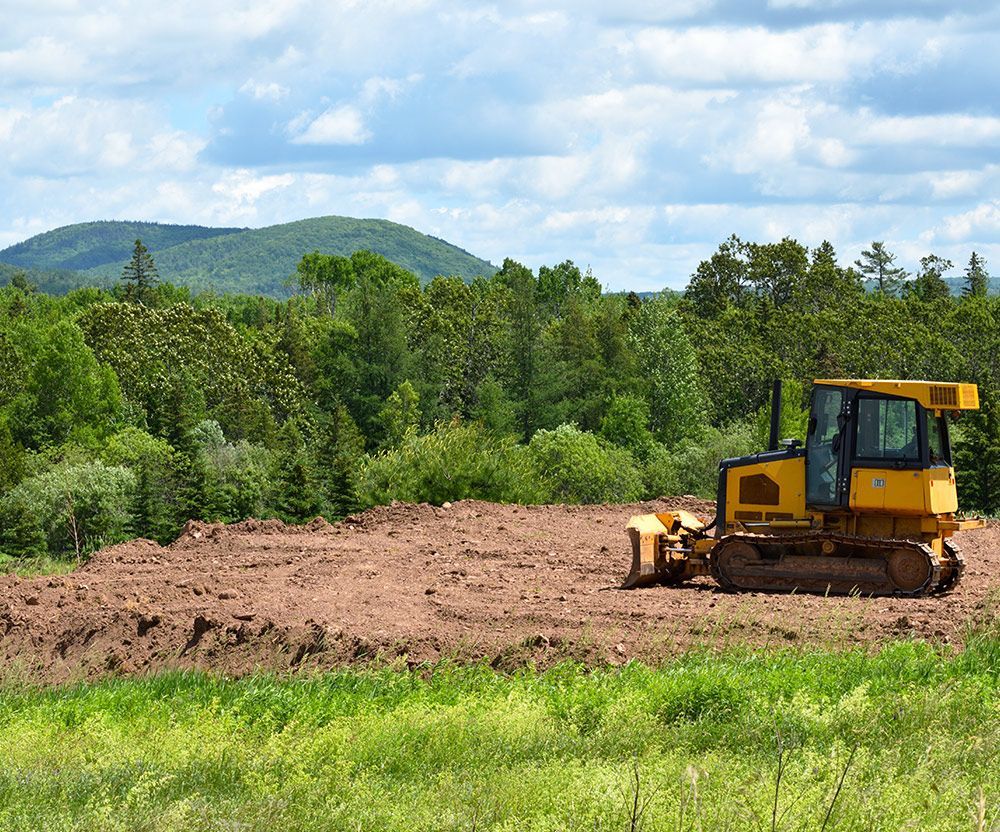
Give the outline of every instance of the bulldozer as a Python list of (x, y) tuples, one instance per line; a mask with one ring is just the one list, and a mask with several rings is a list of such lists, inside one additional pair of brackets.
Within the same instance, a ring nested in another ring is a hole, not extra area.
[(774, 382), (768, 451), (720, 461), (715, 519), (710, 521), (686, 510), (633, 516), (626, 528), (632, 544), (632, 565), (622, 588), (681, 583), (697, 576), (711, 576), (724, 590), (915, 596), (950, 591), (961, 579), (965, 561), (951, 537), (957, 532), (982, 527), (984, 520), (958, 515), (957, 492), (946, 417), (980, 407), (976, 384), (890, 380), (816, 379), (812, 386), (806, 439), (779, 439), (782, 384)]

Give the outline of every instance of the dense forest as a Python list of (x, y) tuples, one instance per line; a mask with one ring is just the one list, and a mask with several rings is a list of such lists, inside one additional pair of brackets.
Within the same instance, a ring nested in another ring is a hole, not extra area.
[(952, 264), (928, 255), (914, 278), (903, 273), (885, 247), (876, 243), (854, 266), (844, 266), (828, 242), (810, 250), (793, 240), (754, 245), (732, 237), (696, 269), (685, 292), (647, 297), (603, 292), (597, 279), (569, 261), (534, 272), (510, 259), (490, 278), (438, 277), (422, 285), (416, 275), (367, 250), (347, 257), (314, 253), (301, 257), (296, 275), (298, 293), (287, 301), (251, 295), (199, 295), (158, 280), (152, 256), (141, 245), (114, 290), (78, 289), (58, 298), (41, 292), (22, 274), (0, 291), (0, 551), (7, 560), (84, 554), (128, 535), (170, 540), (188, 518), (229, 521), (251, 516), (303, 521), (322, 514), (331, 520), (391, 500), (626, 501), (664, 494), (712, 494), (719, 458), (759, 450), (765, 442), (769, 381), (782, 376), (792, 397), (783, 417), (783, 435), (802, 437), (808, 385), (814, 377), (892, 377), (974, 381), (980, 385), (983, 410), (965, 415), (953, 428), (961, 498), (966, 508), (1000, 511), (1000, 298), (986, 296), (985, 263), (971, 256), (963, 297), (953, 298), (940, 276)]

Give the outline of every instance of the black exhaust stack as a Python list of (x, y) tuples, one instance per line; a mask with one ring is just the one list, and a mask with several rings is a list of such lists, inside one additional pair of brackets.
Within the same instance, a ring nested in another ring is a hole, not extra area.
[(774, 451), (779, 449), (779, 437), (781, 413), (782, 395), (782, 380), (776, 379), (773, 383), (771, 409), (770, 432), (768, 451)]

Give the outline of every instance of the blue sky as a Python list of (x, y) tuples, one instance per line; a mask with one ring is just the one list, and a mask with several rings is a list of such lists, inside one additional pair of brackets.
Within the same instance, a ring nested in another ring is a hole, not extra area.
[(255, 227), (326, 214), (389, 218), (451, 241), (498, 264), (507, 255), (534, 267), (571, 258), (615, 290), (683, 287), (695, 265), (731, 233), (762, 242), (790, 235), (813, 247), (828, 238), (847, 264), (873, 239), (884, 240), (911, 271), (927, 252), (953, 259), (958, 274), (974, 248), (1000, 274), (1000, 104), (995, 89), (1000, 63), (1000, 10), (995, 3), (924, 0), (581, 0), (496, 3), (374, 0), (199, 2), (0, 0), (0, 248), (59, 225), (94, 219), (131, 219)]

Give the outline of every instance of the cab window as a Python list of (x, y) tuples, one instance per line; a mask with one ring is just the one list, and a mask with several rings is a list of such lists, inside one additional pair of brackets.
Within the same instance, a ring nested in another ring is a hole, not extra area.
[(807, 442), (806, 478), (807, 500), (810, 504), (823, 505), (835, 505), (837, 501), (838, 454), (839, 446), (837, 437), (840, 431), (839, 417), (843, 406), (843, 389), (816, 386), (813, 395), (812, 417)]
[(929, 450), (929, 460), (931, 465), (943, 465), (947, 466), (951, 464), (949, 445), (943, 416), (936, 416), (932, 410), (926, 410), (926, 422)]
[(856, 458), (903, 461), (919, 461), (920, 457), (918, 439), (916, 402), (911, 400), (875, 399), (858, 399), (857, 419)]

